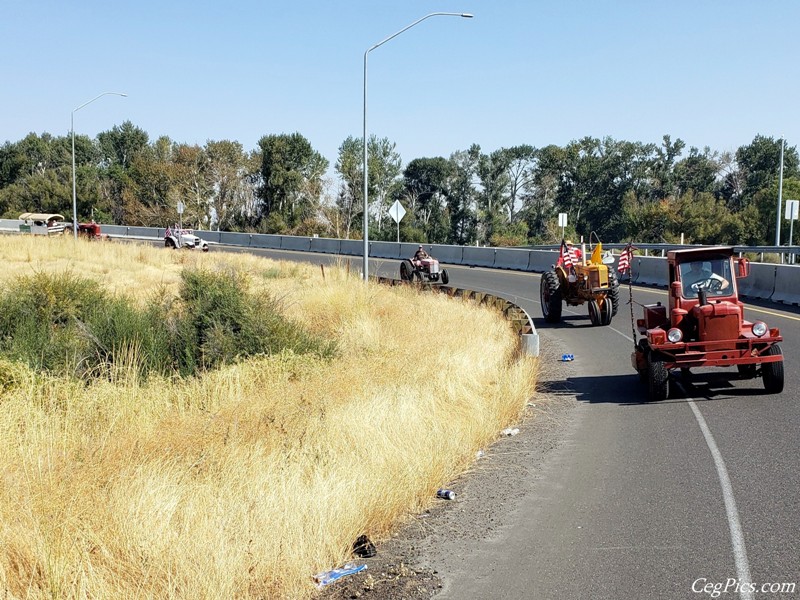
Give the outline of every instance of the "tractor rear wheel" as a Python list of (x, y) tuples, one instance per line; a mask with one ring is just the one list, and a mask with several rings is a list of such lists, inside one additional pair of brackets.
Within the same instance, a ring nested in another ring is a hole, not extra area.
[(562, 306), (562, 297), (559, 280), (555, 272), (550, 271), (544, 273), (541, 278), (540, 289), (540, 296), (542, 312), (546, 322), (551, 323), (556, 323), (561, 320)]
[[(764, 363), (762, 366), (762, 377), (765, 390), (768, 393), (781, 393), (784, 387), (784, 368), (783, 361), (776, 362)], [(778, 344), (773, 344), (764, 354), (764, 356), (782, 356), (782, 350)]]
[(616, 274), (611, 267), (609, 267), (608, 274), (608, 281), (609, 287), (608, 298), (610, 298), (612, 302), (612, 312), (611, 316), (613, 317), (617, 314), (619, 305), (620, 285)]
[(175, 241), (171, 238), (169, 237), (165, 239), (165, 247), (170, 248), (176, 248), (176, 246)]
[(648, 383), (648, 397), (650, 401), (660, 401), (666, 399), (669, 393), (669, 372), (664, 365), (663, 361), (659, 360), (655, 357), (653, 351), (648, 354), (648, 371), (647, 375)]

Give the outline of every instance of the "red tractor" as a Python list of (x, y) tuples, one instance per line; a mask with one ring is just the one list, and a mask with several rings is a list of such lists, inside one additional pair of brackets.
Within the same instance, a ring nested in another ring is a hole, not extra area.
[(649, 400), (663, 400), (669, 395), (669, 373), (678, 369), (688, 379), (692, 369), (703, 367), (737, 367), (737, 378), (752, 379), (760, 376), (767, 393), (780, 393), (784, 386), (783, 356), (779, 343), (783, 340), (777, 328), (770, 328), (762, 321), (751, 322), (744, 319), (744, 304), (739, 300), (736, 279), (749, 276), (749, 261), (745, 258), (734, 258), (733, 247), (707, 247), (668, 251), (669, 301), (666, 307), (659, 303), (643, 306), (644, 318), (636, 320), (640, 338), (631, 357), (633, 366), (648, 385)]
[(89, 240), (102, 240), (106, 241), (110, 240), (110, 236), (101, 233), (101, 226), (92, 220), (90, 223), (78, 223), (78, 234), (79, 236)]
[(414, 257), (402, 261), (400, 265), (400, 278), (404, 281), (415, 281), (440, 282), (446, 286), (449, 282), (449, 276), (447, 270), (440, 267), (439, 261), (428, 254), (420, 246)]

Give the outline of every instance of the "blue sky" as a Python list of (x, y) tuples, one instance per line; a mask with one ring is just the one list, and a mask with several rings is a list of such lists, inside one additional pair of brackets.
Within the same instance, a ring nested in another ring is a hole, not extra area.
[(473, 20), (441, 16), (427, 19), (369, 54), (368, 131), (395, 142), (405, 164), (416, 157), (444, 156), (477, 142), (485, 152), (516, 145), (564, 145), (585, 135), (657, 143), (666, 133), (688, 145), (728, 152), (752, 141), (756, 134), (786, 139), (790, 147), (800, 143), (800, 79), (798, 75), (800, 3), (795, 0), (592, 1), (584, 0), (317, 0), (273, 1), (140, 0), (133, 2), (3, 0), (0, 40), (4, 61), (0, 113), (0, 141), (18, 141), (30, 132), (68, 135), (72, 110), (105, 91), (124, 92), (128, 97), (105, 96), (75, 113), (75, 132), (92, 136), (128, 120), (149, 133), (151, 141), (164, 134), (176, 141), (203, 144), (208, 140), (232, 139), (251, 151), (263, 135), (299, 132), (333, 165), (343, 139), (361, 136), (363, 123), (363, 58), (365, 50), (430, 12), (473, 12)]

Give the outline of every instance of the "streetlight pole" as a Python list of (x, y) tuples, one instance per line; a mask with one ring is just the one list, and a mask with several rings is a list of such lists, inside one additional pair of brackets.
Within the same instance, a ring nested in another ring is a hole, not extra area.
[(367, 97), (368, 53), (428, 18), (436, 16), (452, 16), (466, 18), (472, 18), (473, 14), (465, 13), (435, 12), (426, 15), (367, 49), (364, 56), (363, 99), (363, 199), (364, 206), (363, 235), (364, 244), (363, 253), (363, 280), (368, 282), (368, 176), (367, 117)]
[(125, 97), (127, 97), (127, 94), (114, 92), (104, 92), (74, 109), (71, 114), (71, 128), (72, 150), (72, 192), (73, 214), (73, 231), (74, 237), (76, 240), (78, 235), (77, 212), (76, 189), (76, 173), (75, 150), (74, 115), (77, 111), (98, 99), (106, 95), (115, 95)]
[(781, 234), (780, 236), (781, 221), (782, 199), (783, 170), (784, 168), (784, 146), (785, 140), (782, 135), (781, 142), (780, 164), (779, 179), (779, 190), (777, 210), (776, 230), (775, 241), (775, 246), (780, 246), (780, 242)]

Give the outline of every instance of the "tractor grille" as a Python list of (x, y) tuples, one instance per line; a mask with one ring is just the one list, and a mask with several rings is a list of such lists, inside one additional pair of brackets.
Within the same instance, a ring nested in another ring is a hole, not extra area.
[(697, 319), (698, 329), (698, 341), (704, 341), (737, 340), (740, 336), (741, 310), (739, 306), (729, 302), (721, 302), (692, 307), (692, 311)]

